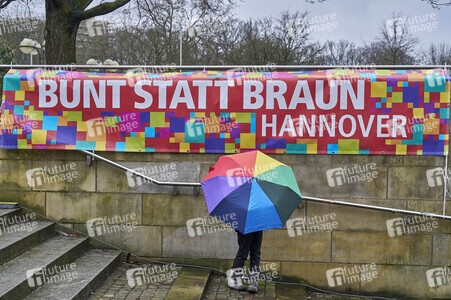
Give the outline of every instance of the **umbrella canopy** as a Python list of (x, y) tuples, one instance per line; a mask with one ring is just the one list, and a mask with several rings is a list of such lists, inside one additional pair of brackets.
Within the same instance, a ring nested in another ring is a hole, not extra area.
[(225, 222), (244, 234), (267, 229), (283, 227), (287, 220), (301, 201), (302, 197), (293, 172), (290, 167), (258, 151), (253, 151), (232, 155), (222, 156), (216, 163), (201, 183), (207, 203), (209, 214)]

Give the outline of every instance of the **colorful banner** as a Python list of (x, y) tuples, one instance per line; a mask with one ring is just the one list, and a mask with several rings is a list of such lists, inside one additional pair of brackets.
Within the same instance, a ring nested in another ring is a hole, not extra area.
[(4, 78), (1, 123), (0, 147), (7, 149), (51, 149), (144, 152), (234, 153), (257, 149), (267, 153), (312, 154), (356, 154), (443, 155), (448, 152), (449, 131), (450, 77), (445, 69), (432, 70), (338, 70), (254, 73), (207, 71), (155, 74), (118, 74), (31, 70), (10, 70)]

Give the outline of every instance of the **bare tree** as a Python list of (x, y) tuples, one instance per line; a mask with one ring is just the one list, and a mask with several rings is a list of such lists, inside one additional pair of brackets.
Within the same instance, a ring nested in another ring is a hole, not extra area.
[(308, 23), (306, 20), (307, 12), (295, 12), (291, 14), (288, 12), (284, 12), (277, 18), (268, 18), (249, 20), (245, 22), (241, 22), (238, 29), (240, 33), (233, 48), (233, 64), (313, 64), (317, 62), (321, 48), (318, 43), (312, 43), (310, 40), (310, 34), (308, 28)]
[(185, 64), (195, 63), (199, 63), (199, 60), (203, 60), (203, 41), (207, 40), (206, 36), (212, 32), (212, 28), (230, 16), (235, 2), (234, 0), (163, 0), (138, 0), (138, 8), (140, 20), (139, 28), (134, 28), (135, 32), (140, 30), (143, 34), (142, 39), (147, 42), (148, 47), (148, 51), (152, 53), (152, 59), (154, 64), (163, 64), (178, 63), (180, 50), (179, 41), (182, 36), (183, 60)]
[(80, 0), (76, 1), (56, 0), (45, 0), (46, 18), (45, 34), (46, 46), (46, 59), (48, 64), (66, 64), (75, 63), (76, 59), (76, 38), (78, 29), (81, 21), (98, 16), (107, 14), (121, 7), (130, 2), (130, 0), (115, 0), (111, 2), (103, 2), (88, 9), (93, 0)]
[(431, 44), (427, 51), (423, 54), (423, 60), (426, 64), (439, 65), (451, 65), (451, 44), (442, 43), (437, 45)]
[(366, 44), (362, 52), (362, 58), (366, 64), (389, 64), (393, 65), (406, 64), (414, 64), (416, 60), (414, 53), (415, 46), (418, 42), (418, 39), (412, 36), (405, 22), (402, 21), (402, 16), (399, 14), (393, 13), (390, 22), (386, 22), (381, 26), (379, 35), (376, 40), (368, 44)]
[(271, 55), (272, 61), (277, 64), (310, 64), (315, 63), (315, 61), (322, 48), (319, 44), (310, 42), (310, 31), (307, 11), (301, 12), (297, 11), (291, 14), (287, 11), (285, 11), (273, 22), (274, 24), (271, 34), (274, 38), (275, 50)]
[(326, 42), (323, 49), (324, 61), (326, 64), (335, 65), (357, 65), (362, 63), (361, 53), (361, 49), (356, 46), (355, 43), (345, 40), (339, 40), (338, 42), (330, 41)]
[(202, 64), (229, 64), (233, 65), (237, 64), (241, 64), (242, 58), (242, 51), (241, 46), (243, 45), (244, 37), (244, 28), (246, 22), (239, 20), (231, 15), (230, 17), (222, 19), (214, 26), (210, 26), (203, 31), (199, 37), (202, 50), (202, 52), (199, 56)]
[[(21, 42), (25, 38), (29, 38), (37, 41), (41, 43), (44, 39), (43, 33), (44, 31), (45, 22), (43, 18), (35, 17), (27, 17), (23, 16), (25, 17), (3, 18), (2, 24), (0, 24), (1, 40), (3, 41), (13, 49), (17, 49)], [(29, 55), (25, 55), (20, 51), (15, 51), (15, 61), (19, 63), (29, 63)], [(37, 61), (43, 62), (43, 52), (39, 50)]]

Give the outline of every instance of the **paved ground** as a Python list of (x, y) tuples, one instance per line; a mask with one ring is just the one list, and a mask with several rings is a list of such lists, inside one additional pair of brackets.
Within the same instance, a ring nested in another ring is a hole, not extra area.
[(209, 300), (213, 299), (217, 300), (248, 299), (253, 299), (257, 300), (262, 299), (275, 299), (275, 286), (273, 283), (269, 283), (259, 282), (258, 293), (256, 294), (252, 294), (245, 291), (241, 291), (241, 292), (228, 288), (227, 283), (226, 277), (212, 276), (206, 294), (204, 298)]
[(259, 289), (257, 294), (251, 294), (246, 291), (239, 292), (228, 288), (226, 277), (212, 276), (204, 300), (228, 300), (249, 299), (256, 300), (265, 299), (292, 300), (315, 299), (329, 299), (352, 300), (364, 299), (368, 300), (370, 298), (351, 297), (320, 293), (310, 291), (306, 291), (304, 287), (293, 285), (281, 285), (279, 284), (259, 282)]
[(307, 299), (331, 299), (350, 300), (361, 300), (359, 299), (371, 300), (370, 298), (352, 297), (345, 296), (341, 296), (330, 294), (326, 294), (310, 292), (307, 292)]
[[(145, 282), (141, 285), (137, 285), (131, 288), (127, 280), (126, 271), (132, 268), (152, 268), (153, 265), (147, 264), (130, 264), (124, 263), (116, 269), (101, 286), (96, 289), (93, 295), (92, 295), (87, 299), (94, 300), (110, 300), (112, 299), (117, 300), (121, 299), (132, 300), (138, 299), (142, 300), (153, 299), (164, 299), (168, 293), (175, 280), (171, 280), (160, 282)], [(180, 272), (181, 268), (176, 268), (177, 272)]]
[[(295, 300), (312, 299), (329, 299), (352, 300), (365, 299), (358, 297), (348, 297), (329, 294), (318, 293), (306, 290), (304, 287), (293, 285), (277, 285), (271, 282), (259, 282), (258, 294), (252, 294), (245, 291), (240, 292), (228, 288), (226, 278), (221, 276), (212, 275), (210, 279), (206, 293), (203, 300), (239, 300), (243, 299), (256, 300), (271, 299), (286, 300), (297, 299)], [(126, 271), (133, 268), (153, 267), (149, 264), (130, 264), (124, 263), (112, 273), (102, 285), (95, 290), (94, 294), (89, 297), (90, 300), (133, 300), (164, 299), (167, 295), (174, 282), (174, 280), (160, 282), (144, 283), (131, 288), (127, 279)], [(181, 268), (174, 269), (180, 274)]]

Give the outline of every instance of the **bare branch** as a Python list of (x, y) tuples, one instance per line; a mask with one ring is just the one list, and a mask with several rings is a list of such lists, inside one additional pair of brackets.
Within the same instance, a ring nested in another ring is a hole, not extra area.
[(451, 4), (451, 0), (421, 0), (428, 2), (432, 7), (436, 9), (440, 9), (442, 7), (446, 6), (450, 6)]
[(107, 14), (125, 5), (131, 1), (129, 0), (116, 0), (113, 2), (108, 2), (102, 3), (92, 8), (82, 12), (81, 17), (82, 20), (88, 19), (96, 16), (103, 15)]
[(6, 7), (11, 3), (15, 1), (16, 0), (0, 0), (0, 9), (2, 9)]

